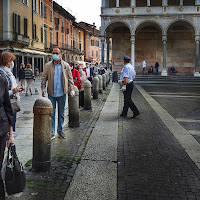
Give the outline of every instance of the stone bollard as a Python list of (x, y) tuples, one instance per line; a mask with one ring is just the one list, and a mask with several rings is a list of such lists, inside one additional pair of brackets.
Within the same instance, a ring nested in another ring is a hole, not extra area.
[(112, 75), (112, 82), (118, 82), (118, 72), (116, 71), (114, 71)]
[(79, 127), (79, 112), (80, 114), (79, 105), (79, 91), (77, 87), (75, 86), (74, 85), (75, 96), (73, 97), (72, 98), (70, 94), (68, 94), (68, 101), (69, 115), (69, 119), (68, 126), (72, 128), (75, 127)]
[(110, 84), (111, 76), (111, 70), (109, 70), (109, 82)]
[[(90, 80), (89, 82), (88, 80), (84, 82), (84, 109), (86, 110), (90, 110), (92, 109), (91, 102), (91, 85)], [(93, 80), (93, 91), (94, 89), (94, 78)]]
[(102, 76), (100, 75), (98, 75), (99, 81), (99, 93), (103, 93), (103, 87)]
[(102, 75), (103, 83), (103, 88), (105, 91), (106, 87), (106, 75), (104, 74)]
[(52, 115), (53, 109), (52, 104), (50, 100), (46, 98), (40, 98), (35, 101), (35, 103), (33, 109), (34, 116), (33, 133), (33, 155), (32, 166), (32, 170), (36, 172), (45, 172), (50, 171), (51, 163), (51, 145), (52, 125)]
[(98, 99), (99, 87), (99, 79), (97, 75), (95, 78), (94, 76), (93, 83), (93, 99)]
[(107, 72), (106, 75), (106, 83), (108, 86), (109, 82), (109, 72)]

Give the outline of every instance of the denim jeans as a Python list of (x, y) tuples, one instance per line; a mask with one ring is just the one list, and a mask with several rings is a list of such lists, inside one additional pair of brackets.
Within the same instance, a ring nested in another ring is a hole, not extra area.
[(13, 131), (15, 132), (16, 125), (17, 113), (14, 113), (13, 116)]
[(53, 106), (52, 121), (52, 135), (55, 135), (55, 116), (56, 104), (57, 101), (58, 105), (58, 123), (57, 132), (61, 132), (63, 130), (64, 116), (65, 106), (66, 98), (66, 94), (60, 97), (54, 97), (50, 95), (48, 95), (49, 100), (51, 101)]

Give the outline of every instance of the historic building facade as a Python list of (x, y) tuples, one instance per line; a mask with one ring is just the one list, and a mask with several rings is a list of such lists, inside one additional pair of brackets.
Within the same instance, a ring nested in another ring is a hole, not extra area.
[(41, 14), (41, 6), (42, 0), (0, 0), (0, 6), (2, 10), (0, 17), (0, 51), (8, 50), (13, 52), (16, 57), (14, 70), (13, 71), (16, 76), (17, 74), (20, 63), (26, 63), (24, 64), (30, 63), (33, 67), (33, 69), (36, 65), (39, 69), (39, 71), (42, 71), (46, 54), (44, 51), (43, 34), (43, 18)]
[[(110, 38), (112, 38), (112, 52), (113, 69), (120, 71), (123, 66), (122, 58), (124, 54), (126, 54), (131, 57), (132, 64), (135, 66), (137, 73), (142, 72), (142, 61), (145, 60), (147, 64), (147, 71), (151, 65), (154, 66), (156, 61), (158, 61), (160, 65), (161, 75), (167, 76), (170, 67), (173, 66), (181, 74), (194, 74), (194, 76), (200, 76), (199, 71), (199, 51), (200, 29), (200, 0), (118, 0), (102, 0), (101, 23), (101, 36), (102, 44)], [(105, 62), (104, 58), (101, 59)]]

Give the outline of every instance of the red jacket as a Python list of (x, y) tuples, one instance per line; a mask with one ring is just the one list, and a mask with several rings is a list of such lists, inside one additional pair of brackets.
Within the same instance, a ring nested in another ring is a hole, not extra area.
[(79, 88), (81, 84), (80, 76), (79, 71), (73, 68), (71, 71), (72, 73), (73, 79), (77, 78), (75, 79), (77, 79), (74, 83), (75, 86), (79, 89)]
[(85, 71), (87, 77), (87, 73), (86, 68), (83, 68), (83, 71)]

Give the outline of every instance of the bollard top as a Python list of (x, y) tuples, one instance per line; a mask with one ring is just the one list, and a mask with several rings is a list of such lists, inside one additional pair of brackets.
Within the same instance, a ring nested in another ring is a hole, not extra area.
[(42, 97), (38, 99), (37, 99), (34, 104), (34, 107), (52, 107), (52, 104), (50, 100), (46, 98)]
[(84, 88), (92, 87), (91, 86), (91, 82), (88, 80), (87, 79), (84, 83)]
[(103, 73), (102, 77), (106, 77), (105, 73), (104, 75)]
[(102, 75), (98, 75), (98, 78), (101, 79), (102, 79)]
[(99, 78), (97, 76), (93, 78), (93, 82), (99, 82)]

